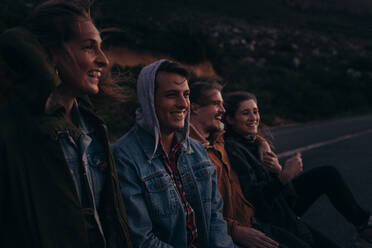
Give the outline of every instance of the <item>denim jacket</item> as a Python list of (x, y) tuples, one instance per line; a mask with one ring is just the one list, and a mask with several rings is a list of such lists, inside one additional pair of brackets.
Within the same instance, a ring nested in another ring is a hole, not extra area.
[[(107, 157), (102, 143), (98, 137), (96, 128), (91, 119), (85, 117), (80, 112), (76, 99), (71, 112), (80, 131), (76, 141), (73, 138), (67, 130), (59, 133), (59, 140), (74, 181), (80, 202), (85, 211), (92, 212), (92, 214), (86, 216), (87, 229), (90, 234), (90, 240), (94, 243), (101, 243), (106, 244), (106, 239), (100, 219), (98, 211), (101, 193), (102, 192), (106, 177)], [(111, 240), (110, 243), (112, 247), (118, 246), (117, 242)], [(110, 236), (117, 236), (114, 234)]]
[[(154, 138), (140, 126), (136, 125), (112, 147), (117, 166), (122, 193), (126, 203), (129, 225), (131, 229), (133, 243), (135, 247), (187, 247), (187, 239), (186, 220), (182, 202), (177, 193), (176, 188), (160, 156), (158, 149), (153, 156)], [(200, 247), (235, 247), (230, 237), (227, 233), (227, 227), (222, 215), (222, 200), (217, 189), (217, 180), (216, 169), (210, 161), (204, 149), (200, 143), (188, 137), (188, 145), (183, 146), (178, 162), (178, 167), (186, 196), (196, 214), (198, 237), (197, 242)]]
[[(87, 227), (86, 216), (92, 212), (83, 211), (76, 188), (73, 176), (70, 170), (70, 157), (65, 156), (61, 139), (68, 134), (75, 139), (82, 131), (65, 118), (63, 111), (54, 111), (46, 106), (51, 93), (60, 85), (61, 81), (50, 62), (45, 50), (34, 35), (27, 29), (20, 27), (4, 31), (0, 36), (0, 56), (6, 71), (17, 76), (11, 78), (12, 96), (0, 106), (1, 119), (0, 138), (0, 247), (17, 247), (40, 248), (60, 247), (77, 248), (92, 248), (91, 241)], [(88, 118), (87, 122), (95, 125), (95, 134), (103, 150), (103, 155), (107, 164), (98, 210), (108, 247), (116, 247), (110, 244), (110, 240), (119, 242), (121, 247), (132, 247), (129, 237), (129, 231), (124, 204), (119, 186), (116, 169), (109, 146), (107, 129), (103, 121), (98, 118), (92, 110), (92, 106), (87, 96), (80, 96), (79, 101), (79, 109), (84, 116)], [(91, 157), (91, 162), (99, 164), (95, 158)], [(98, 152), (95, 147), (93, 153)]]

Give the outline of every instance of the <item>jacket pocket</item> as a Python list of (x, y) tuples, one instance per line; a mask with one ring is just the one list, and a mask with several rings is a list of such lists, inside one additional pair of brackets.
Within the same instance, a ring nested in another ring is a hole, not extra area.
[(142, 179), (144, 184), (146, 188), (146, 198), (148, 201), (150, 206), (149, 207), (152, 215), (157, 216), (167, 216), (172, 215), (177, 213), (179, 199), (171, 177), (166, 171), (158, 171)]

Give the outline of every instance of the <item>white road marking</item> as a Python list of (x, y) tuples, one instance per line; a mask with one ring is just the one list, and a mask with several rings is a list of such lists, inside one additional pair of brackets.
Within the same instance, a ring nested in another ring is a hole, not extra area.
[(289, 151), (283, 152), (277, 155), (279, 157), (277, 158), (282, 158), (294, 155), (297, 153), (301, 153), (306, 151), (324, 146), (332, 144), (345, 140), (370, 133), (372, 133), (372, 129), (368, 129), (368, 130), (357, 133), (345, 135), (340, 137), (321, 142), (309, 145), (295, 149)]

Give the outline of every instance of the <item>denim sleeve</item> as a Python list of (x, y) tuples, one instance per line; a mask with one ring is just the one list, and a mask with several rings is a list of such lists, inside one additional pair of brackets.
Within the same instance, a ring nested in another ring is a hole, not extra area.
[(151, 247), (158, 248), (170, 248), (174, 246), (170, 246), (157, 238), (152, 231), (152, 222), (147, 205), (146, 204), (144, 196), (144, 188), (140, 179), (136, 172), (134, 164), (127, 155), (118, 150), (114, 151), (114, 156), (117, 168), (121, 190), (126, 208), (129, 226), (131, 230), (131, 237), (134, 247), (145, 248)]
[(211, 177), (212, 183), (211, 217), (210, 234), (211, 241), (210, 243), (210, 247), (218, 248), (237, 247), (233, 242), (227, 231), (227, 225), (225, 220), (224, 220), (222, 211), (223, 207), (223, 201), (218, 190), (217, 185), (217, 173), (215, 168)]

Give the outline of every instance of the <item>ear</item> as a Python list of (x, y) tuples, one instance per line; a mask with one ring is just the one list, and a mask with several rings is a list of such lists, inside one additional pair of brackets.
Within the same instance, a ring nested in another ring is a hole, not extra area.
[(197, 114), (195, 115), (199, 114), (200, 110), (199, 112), (200, 108), (200, 105), (196, 103), (191, 103), (190, 108), (191, 106), (191, 113), (193, 114)]

